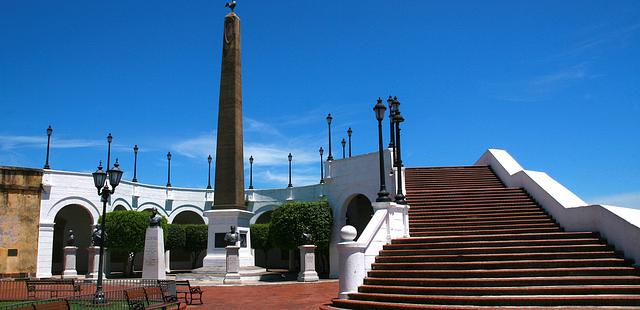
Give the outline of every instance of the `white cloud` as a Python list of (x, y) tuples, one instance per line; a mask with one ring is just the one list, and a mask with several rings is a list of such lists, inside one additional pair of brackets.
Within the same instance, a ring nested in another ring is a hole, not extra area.
[(597, 197), (589, 199), (589, 203), (594, 204), (603, 204), (624, 207), (636, 208), (640, 209), (640, 192), (630, 192), (626, 193), (621, 193), (610, 195)]
[(206, 158), (210, 153), (212, 157), (215, 156), (215, 144), (216, 138), (215, 133), (211, 132), (212, 133), (205, 134), (195, 137), (186, 139), (172, 145), (170, 150), (177, 153), (190, 158)]
[[(267, 170), (254, 176), (255, 179), (267, 183), (276, 185), (273, 187), (285, 187), (288, 183), (288, 173), (282, 173), (274, 172), (270, 170)], [(319, 182), (319, 175), (315, 176), (307, 174), (300, 174), (292, 173), (292, 184), (295, 186), (300, 186), (314, 184)], [(277, 184), (283, 184), (279, 186)]]
[(288, 149), (285, 147), (273, 144), (257, 144), (247, 143), (244, 147), (244, 153), (245, 161), (247, 161), (250, 156), (254, 156), (254, 165), (275, 166), (288, 165), (288, 154), (291, 153), (293, 157), (292, 162), (294, 164), (307, 164), (319, 161), (319, 157), (314, 155), (316, 154), (310, 150), (304, 150), (300, 148), (294, 148)]
[[(20, 148), (45, 148), (47, 144), (47, 138), (40, 136), (12, 136), (4, 135), (0, 137), (0, 149), (5, 150), (10, 150)], [(106, 145), (106, 141), (98, 140), (74, 139), (53, 138), (52, 136), (51, 148), (82, 148), (104, 146)]]

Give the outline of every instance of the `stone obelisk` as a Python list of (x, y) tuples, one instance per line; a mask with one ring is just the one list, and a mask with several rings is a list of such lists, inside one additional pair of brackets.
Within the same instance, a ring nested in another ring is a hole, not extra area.
[(249, 266), (254, 264), (254, 259), (250, 249), (249, 221), (253, 213), (246, 211), (244, 193), (243, 140), (242, 113), (241, 47), (240, 24), (240, 18), (232, 11), (235, 6), (234, 0), (231, 12), (225, 16), (223, 41), (217, 136), (216, 163), (213, 209), (204, 213), (209, 218), (208, 227), (208, 245), (207, 254), (203, 263), (204, 267), (221, 267), (225, 265), (226, 259), (225, 248), (227, 244), (223, 244), (224, 234), (229, 231), (230, 226), (236, 226), (241, 237), (239, 243), (241, 247), (239, 253), (241, 266)]

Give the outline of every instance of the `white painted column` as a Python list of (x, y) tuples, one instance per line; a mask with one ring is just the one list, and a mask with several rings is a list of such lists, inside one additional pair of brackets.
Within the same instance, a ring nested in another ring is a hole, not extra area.
[(357, 234), (355, 227), (348, 225), (342, 228), (340, 233), (343, 242), (338, 243), (337, 247), (339, 254), (339, 291), (338, 298), (343, 299), (348, 299), (348, 294), (357, 292), (359, 286), (363, 284), (363, 280), (366, 273), (364, 263), (364, 256), (365, 246), (357, 243), (354, 240)]
[(37, 266), (36, 277), (39, 278), (47, 278), (52, 277), (52, 263), (53, 249), (54, 227), (54, 223), (40, 223), (39, 227), (38, 246)]

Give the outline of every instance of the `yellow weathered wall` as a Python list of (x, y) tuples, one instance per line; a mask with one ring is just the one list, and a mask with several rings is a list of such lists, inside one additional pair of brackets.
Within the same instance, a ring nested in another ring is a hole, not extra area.
[[(12, 167), (0, 167), (0, 248), (2, 252), (0, 256), (0, 273), (7, 274), (25, 273), (30, 274), (35, 273), (37, 256), (41, 187), (43, 171), (39, 169)], [(18, 257), (7, 257), (8, 249), (18, 249)]]

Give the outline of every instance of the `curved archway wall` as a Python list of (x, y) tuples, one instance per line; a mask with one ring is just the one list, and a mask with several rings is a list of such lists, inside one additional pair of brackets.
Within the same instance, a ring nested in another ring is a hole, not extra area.
[[(356, 194), (362, 194), (371, 200), (375, 199), (378, 188), (378, 178), (377, 169), (370, 169), (378, 166), (378, 153), (371, 153), (325, 163), (325, 184), (319, 184), (289, 188), (246, 190), (247, 210), (254, 213), (250, 223), (255, 223), (263, 214), (276, 208), (284, 202), (292, 199), (299, 201), (314, 201), (323, 196), (327, 199), (334, 215), (334, 224), (332, 228), (331, 257), (331, 275), (337, 276), (338, 265), (335, 245), (339, 242), (339, 229), (346, 224), (344, 216), (350, 201)], [(91, 174), (65, 171), (45, 170), (43, 175), (38, 240), (37, 265), (36, 277), (51, 277), (55, 216), (63, 207), (73, 204), (82, 206), (91, 214), (92, 224), (96, 224), (103, 206), (94, 186)], [(208, 224), (208, 219), (204, 217), (203, 211), (210, 210), (213, 200), (213, 190), (157, 186), (130, 182), (123, 179), (107, 204), (107, 213), (124, 206), (128, 210), (141, 210), (154, 207), (171, 222), (183, 212), (189, 210), (200, 216), (204, 222)], [(395, 192), (393, 176), (387, 176), (387, 189), (391, 192)], [(385, 169), (391, 169), (390, 153), (387, 149), (385, 153)], [(107, 265), (106, 273), (111, 267)]]
[(62, 274), (64, 267), (64, 250), (68, 237), (69, 229), (73, 230), (75, 237), (75, 246), (78, 247), (76, 259), (76, 269), (80, 275), (87, 273), (88, 267), (88, 254), (87, 249), (90, 245), (90, 237), (93, 225), (93, 219), (89, 211), (80, 205), (73, 204), (64, 207), (57, 213), (54, 220), (53, 238), (52, 275)]
[(360, 236), (365, 228), (369, 222), (373, 214), (373, 208), (369, 199), (365, 195), (359, 194), (353, 197), (347, 206), (345, 217), (345, 224), (354, 226), (357, 231), (357, 235), (356, 239)]

